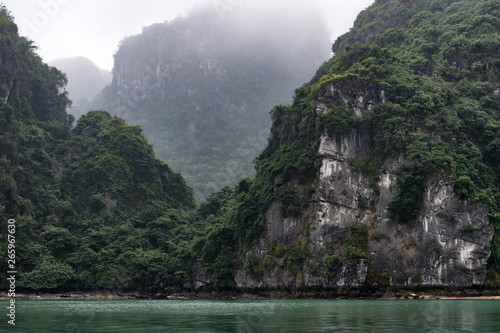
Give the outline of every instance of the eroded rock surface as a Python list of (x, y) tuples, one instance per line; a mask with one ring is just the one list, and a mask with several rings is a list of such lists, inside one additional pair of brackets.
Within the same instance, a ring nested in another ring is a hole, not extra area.
[[(392, 219), (388, 205), (397, 198), (392, 189), (396, 178), (394, 172), (405, 158), (401, 155), (385, 162), (379, 170), (377, 191), (370, 187), (369, 176), (353, 169), (348, 159), (363, 157), (370, 149), (370, 137), (356, 129), (352, 129), (340, 138), (332, 137), (325, 132), (321, 137), (317, 153), (322, 159), (318, 182), (307, 213), (308, 219), (294, 217), (284, 218), (280, 215), (278, 202), (273, 203), (267, 211), (265, 230), (255, 246), (244, 255), (243, 264), (236, 272), (235, 281), (238, 288), (247, 289), (300, 288), (361, 289), (365, 283), (389, 285), (396, 287), (470, 287), (484, 285), (493, 229), (488, 217), (488, 206), (480, 204), (471, 205), (453, 192), (453, 178), (443, 172), (425, 182), (425, 197), (417, 222), (406, 223)], [(374, 104), (385, 102), (385, 92), (373, 86), (371, 91), (360, 87), (354, 78), (348, 78), (344, 87), (339, 83), (332, 83), (323, 89), (323, 97), (318, 100), (316, 112), (321, 113), (334, 106), (343, 106), (351, 110), (353, 115), (360, 116)], [(272, 248), (277, 244), (296, 249), (303, 245), (306, 255), (290, 266), (289, 258), (272, 256)], [(260, 271), (248, 271), (249, 262), (259, 263)]]

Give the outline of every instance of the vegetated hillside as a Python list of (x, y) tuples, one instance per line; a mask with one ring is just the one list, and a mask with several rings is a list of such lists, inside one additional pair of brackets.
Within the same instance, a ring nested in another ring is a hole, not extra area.
[(67, 86), (68, 96), (72, 101), (72, 105), (67, 111), (77, 118), (89, 111), (90, 107), (89, 103), (94, 100), (99, 93), (112, 82), (112, 75), (109, 71), (100, 69), (89, 59), (82, 57), (73, 58), (59, 59), (48, 63), (49, 66), (55, 67), (67, 75), (68, 82)]
[[(2, 220), (16, 219), (15, 270), (19, 273), (16, 286), (21, 290), (84, 290), (100, 288), (146, 289), (164, 282), (180, 284), (191, 274), (185, 265), (192, 266), (195, 256), (190, 252), (192, 240), (204, 232), (203, 228), (190, 223), (190, 213), (196, 205), (192, 190), (186, 186), (183, 178), (162, 161), (157, 159), (139, 127), (126, 125), (122, 119), (110, 116), (106, 111), (93, 111), (81, 117), (72, 129), (73, 117), (64, 111), (70, 102), (64, 89), (67, 80), (62, 72), (43, 63), (30, 42), (18, 35), (18, 30), (6, 8), (0, 8), (0, 162), (0, 216)], [(0, 265), (4, 273), (11, 269), (7, 269), (7, 223), (1, 223)]]
[[(500, 268), (500, 6), (497, 1), (431, 1), (379, 0), (359, 15), (351, 31), (337, 40), (333, 47), (336, 56), (320, 68), (310, 84), (296, 90), (293, 106), (277, 106), (272, 112), (273, 125), (268, 145), (256, 160), (256, 178), (241, 181), (236, 189), (234, 202), (220, 215), (220, 226), (207, 240), (219, 240), (212, 253), (202, 257), (205, 267), (214, 273), (213, 281), (223, 280), (242, 289), (301, 288), (344, 290), (387, 285), (406, 288), (425, 286), (461, 288), (498, 284)], [(235, 253), (233, 263), (228, 260), (231, 251)], [(238, 245), (230, 245), (233, 236)]]
[(257, 9), (255, 3), (249, 1), (224, 12), (221, 17), (211, 2), (194, 8), (187, 16), (173, 21), (144, 28), (143, 33), (123, 40), (115, 56), (113, 83), (103, 91), (100, 101), (94, 107), (107, 110), (131, 123), (142, 125), (145, 134), (152, 143), (158, 156), (183, 175), (199, 199), (204, 199), (212, 192), (226, 185), (234, 185), (239, 178), (253, 175), (253, 160), (265, 146), (270, 127), (269, 112), (275, 104), (290, 103), (294, 89), (310, 80), (319, 65), (329, 58), (329, 33), (320, 10), (309, 4), (286, 3), (271, 1)]

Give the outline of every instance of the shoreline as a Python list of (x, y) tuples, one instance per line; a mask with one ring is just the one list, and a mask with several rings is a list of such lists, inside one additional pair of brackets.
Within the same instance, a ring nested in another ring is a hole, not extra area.
[[(80, 301), (85, 300), (285, 300), (290, 299), (313, 300), (319, 300), (323, 299), (328, 300), (500, 300), (500, 291), (496, 290), (485, 294), (473, 293), (468, 294), (466, 293), (457, 294), (447, 291), (434, 292), (424, 291), (420, 292), (414, 291), (388, 292), (383, 294), (362, 296), (354, 294), (344, 295), (330, 295), (319, 292), (313, 293), (298, 293), (282, 292), (260, 293), (245, 292), (235, 293), (228, 292), (222, 293), (197, 293), (191, 292), (168, 295), (164, 294), (142, 294), (139, 292), (86, 292), (50, 293), (28, 293), (24, 294), (20, 293), (16, 294), (15, 301), (28, 300), (32, 301), (41, 300), (59, 300), (63, 301), (68, 300)], [(6, 301), (11, 300), (6, 292), (0, 292), (0, 301)]]

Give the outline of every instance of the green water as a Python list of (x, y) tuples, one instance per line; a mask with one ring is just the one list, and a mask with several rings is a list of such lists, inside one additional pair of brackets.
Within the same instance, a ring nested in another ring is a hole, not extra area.
[(479, 301), (445, 300), (421, 301), (313, 300), (245, 301), (131, 301), (16, 301), (16, 329), (7, 324), (7, 302), (0, 302), (4, 313), (0, 328), (0, 332), (63, 332), (67, 333), (100, 332), (166, 332), (170, 333), (183, 332), (270, 332), (274, 333), (287, 332), (478, 332), (500, 332), (500, 301), (483, 300)]

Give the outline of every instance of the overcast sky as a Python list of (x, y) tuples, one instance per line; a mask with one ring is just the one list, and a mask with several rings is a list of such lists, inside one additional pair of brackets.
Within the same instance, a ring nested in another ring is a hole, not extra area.
[[(21, 34), (34, 41), (39, 48), (38, 52), (46, 62), (62, 58), (81, 56), (89, 58), (101, 68), (111, 70), (113, 66), (113, 55), (116, 51), (119, 43), (123, 38), (141, 33), (143, 27), (156, 23), (169, 21), (180, 15), (185, 15), (194, 5), (209, 1), (214, 4), (214, 9), (221, 13), (232, 6), (236, 7), (245, 1), (255, 0), (0, 0), (11, 12), (20, 30)], [(332, 33), (332, 39), (348, 31), (352, 25), (358, 13), (372, 4), (375, 0), (317, 0), (324, 10), (325, 16)], [(310, 2), (312, 0), (294, 0)]]

